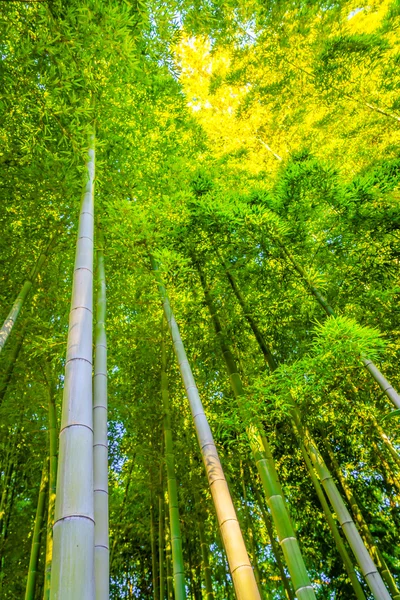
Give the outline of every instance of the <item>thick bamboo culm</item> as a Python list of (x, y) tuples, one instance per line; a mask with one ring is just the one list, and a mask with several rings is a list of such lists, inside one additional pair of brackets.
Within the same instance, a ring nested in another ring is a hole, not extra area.
[(204, 463), (215, 508), (222, 539), (224, 544), (235, 589), (238, 600), (261, 600), (235, 511), (232, 500), (213, 438), (200, 398), (186, 354), (176, 321), (174, 316), (154, 258), (150, 257), (155, 274), (163, 304), (164, 310), (179, 366), (189, 402)]
[(104, 260), (104, 240), (102, 230), (97, 222), (97, 295), (95, 341), (94, 386), (93, 409), (93, 481), (95, 529), (94, 534), (95, 592), (95, 600), (109, 600), (109, 568), (110, 560), (109, 543), (108, 488), (108, 449), (107, 426), (107, 341), (105, 325), (106, 313), (106, 284)]
[(55, 517), (53, 532), (53, 554), (50, 599), (55, 600), (94, 600), (94, 519), (93, 496), (93, 424), (92, 381), (93, 263), (95, 153), (94, 144), (94, 135), (91, 135), (86, 170), (87, 180), (82, 197), (76, 253), (68, 337), (61, 424), (59, 440), (59, 455)]

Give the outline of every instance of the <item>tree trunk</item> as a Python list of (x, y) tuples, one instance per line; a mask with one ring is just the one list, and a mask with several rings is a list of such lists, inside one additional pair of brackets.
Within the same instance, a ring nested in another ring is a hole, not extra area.
[(170, 306), (166, 291), (159, 274), (155, 260), (151, 257), (152, 266), (156, 276), (165, 313), (179, 366), (189, 402), (205, 467), (222, 537), (228, 558), (235, 589), (239, 600), (260, 600), (259, 593), (230, 494), (218, 454), (185, 351), (176, 321)]
[(94, 515), (95, 519), (94, 536), (95, 600), (109, 600), (109, 543), (108, 488), (108, 450), (107, 427), (107, 341), (105, 325), (106, 313), (106, 284), (103, 248), (104, 242), (102, 230), (97, 223), (97, 296), (95, 342), (94, 387), (93, 410), (93, 455)]
[(33, 268), (24, 283), (22, 288), (13, 305), (11, 310), (3, 324), (2, 328), (0, 330), (0, 353), (3, 348), (17, 320), (21, 310), (36, 277), (43, 265), (56, 240), (56, 236), (53, 236), (47, 246), (40, 254)]
[[(278, 534), (279, 539), (293, 583), (297, 597), (303, 599), (315, 599), (315, 593), (311, 585), (294, 531), (292, 526), (268, 441), (263, 433), (261, 423), (256, 426), (247, 427), (247, 433), (249, 442)], [(231, 387), (241, 413), (245, 397), (244, 388), (233, 355), (227, 342), (203, 273), (199, 265), (197, 264), (206, 302), (221, 349), (229, 376)], [(246, 415), (242, 414), (245, 420)]]
[(166, 371), (167, 365), (165, 344), (164, 337), (164, 317), (163, 319), (162, 344), (161, 371), (161, 388), (164, 414), (163, 423), (167, 477), (168, 500), (170, 523), (170, 533), (172, 552), (173, 576), (175, 596), (175, 600), (185, 600), (185, 580), (179, 512), (178, 497), (175, 469), (175, 461), (169, 403), (169, 397), (167, 373)]
[(25, 600), (34, 600), (35, 596), (35, 588), (39, 557), (42, 528), (44, 517), (46, 492), (46, 488), (48, 480), (48, 459), (46, 459), (43, 467), (39, 491), (36, 515), (34, 525), (30, 558), (25, 596)]
[(53, 531), (53, 558), (50, 596), (52, 600), (94, 600), (94, 520), (93, 497), (93, 419), (92, 388), (92, 313), (94, 206), (94, 185), (95, 165), (94, 134), (90, 138), (89, 156), (86, 165), (87, 179), (82, 198), (76, 254), (66, 359), (62, 416), (61, 420), (55, 520)]

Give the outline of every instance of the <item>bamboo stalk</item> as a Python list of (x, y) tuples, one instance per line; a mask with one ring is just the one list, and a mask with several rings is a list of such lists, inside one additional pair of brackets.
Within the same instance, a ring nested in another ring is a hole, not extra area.
[(153, 496), (151, 493), (150, 510), (150, 538), (151, 542), (152, 564), (152, 574), (153, 596), (153, 600), (159, 600), (159, 594), (157, 576), (157, 552), (155, 530), (154, 505), (153, 502)]
[[(392, 595), (394, 600), (400, 600), (400, 592), (398, 589), (393, 577), (383, 556), (373, 539), (368, 526), (364, 518), (353, 493), (347, 483), (343, 475), (338, 462), (329, 444), (325, 439), (324, 445), (334, 470), (335, 474), (341, 485), (352, 510), (354, 517), (358, 523), (364, 539), (364, 542), (373, 558), (380, 569), (382, 576)], [(387, 597), (390, 598), (389, 594)]]
[(92, 378), (92, 320), (93, 271), (94, 187), (95, 163), (94, 135), (91, 135), (86, 169), (87, 180), (82, 197), (74, 274), (65, 371), (64, 390), (61, 420), (55, 520), (53, 531), (53, 556), (50, 599), (55, 600), (94, 600), (94, 521), (93, 498), (93, 431)]
[[(257, 425), (246, 428), (249, 443), (277, 531), (279, 540), (292, 580), (296, 595), (300, 600), (315, 599), (315, 593), (311, 585), (290, 518), (269, 444), (262, 430), (261, 424), (257, 423)], [(245, 394), (243, 384), (232, 352), (226, 340), (203, 272), (199, 265), (197, 264), (206, 302), (221, 349), (229, 376), (231, 387), (239, 408), (241, 412)]]
[(56, 236), (53, 236), (45, 248), (40, 254), (35, 264), (24, 283), (13, 305), (0, 330), (0, 352), (1, 352), (10, 335), (28, 295), (36, 278), (56, 240)]
[(300, 448), (309, 473), (316, 492), (335, 542), (338, 551), (342, 559), (348, 576), (354, 591), (355, 595), (358, 600), (365, 600), (365, 595), (359, 582), (351, 559), (344, 544), (330, 510), (323, 491), (314, 471), (313, 466), (305, 448), (303, 443), (300, 443)]
[(35, 596), (35, 589), (38, 566), (40, 547), (42, 528), (45, 507), (46, 489), (48, 478), (48, 460), (46, 457), (42, 472), (38, 498), (37, 509), (35, 518), (29, 566), (26, 588), (25, 595), (25, 600), (34, 600)]
[(49, 484), (47, 526), (45, 564), (44, 591), (44, 600), (49, 600), (50, 596), (51, 575), (53, 544), (53, 531), (56, 491), (57, 469), (57, 420), (55, 400), (55, 391), (50, 375), (48, 383), (48, 390), (49, 398), (48, 409), (49, 431)]
[(107, 339), (105, 326), (106, 312), (106, 285), (103, 248), (104, 244), (103, 233), (98, 221), (97, 226), (97, 296), (95, 342), (94, 384), (93, 411), (93, 492), (95, 525), (94, 534), (95, 600), (109, 600), (109, 569), (110, 559), (109, 555), (108, 492), (108, 450), (107, 427)]
[(9, 384), (11, 380), (15, 365), (18, 359), (19, 354), (22, 347), (27, 325), (26, 320), (22, 327), (20, 333), (16, 335), (18, 338), (11, 353), (8, 363), (7, 367), (0, 383), (0, 406), (4, 399)]
[(159, 600), (165, 600), (165, 533), (164, 529), (165, 521), (164, 494), (163, 459), (160, 459), (160, 483), (159, 506), (159, 531), (158, 535), (159, 547)]
[(151, 256), (151, 261), (158, 285), (163, 304), (164, 311), (168, 324), (176, 355), (189, 402), (205, 467), (221, 533), (227, 556), (238, 600), (260, 600), (259, 593), (230, 494), (210, 428), (205, 414), (180, 334), (179, 329), (174, 316), (154, 258)]
[(164, 334), (164, 317), (163, 319), (162, 343), (161, 352), (161, 389), (164, 415), (163, 420), (163, 424), (167, 478), (168, 500), (170, 524), (170, 534), (172, 554), (173, 576), (173, 580), (175, 596), (175, 600), (185, 600), (185, 578), (179, 513), (178, 496), (175, 469), (175, 459), (171, 423), (167, 374), (166, 370), (167, 364)]
[(261, 496), (258, 489), (255, 484), (252, 488), (265, 523), (266, 528), (271, 544), (272, 549), (279, 571), (283, 587), (287, 596), (288, 600), (294, 600), (295, 597), (285, 572), (283, 564), (280, 556), (279, 547), (277, 543), (274, 535), (272, 523), (270, 518), (263, 504)]
[[(302, 426), (300, 414), (293, 400), (292, 422), (300, 438), (305, 445), (308, 453), (314, 464), (322, 484), (333, 507), (338, 516), (342, 529), (357, 560), (361, 570), (375, 598), (390, 598), (380, 575), (370, 555), (369, 554), (336, 486), (330, 473), (317, 447), (308, 431), (304, 431)], [(319, 302), (326, 302), (322, 296)], [(318, 297), (319, 291), (315, 290), (316, 297)], [(333, 311), (327, 304), (327, 310)], [(244, 303), (241, 308), (246, 308)]]

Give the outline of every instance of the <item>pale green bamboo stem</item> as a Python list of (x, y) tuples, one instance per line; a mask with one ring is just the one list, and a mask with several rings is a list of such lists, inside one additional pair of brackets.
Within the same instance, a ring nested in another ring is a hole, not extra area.
[[(351, 518), (339, 493), (316, 445), (308, 432), (306, 437), (302, 426), (300, 414), (293, 401), (293, 410), (292, 415), (294, 425), (306, 445), (307, 450), (315, 465), (319, 476), (329, 499), (340, 520), (340, 516)], [(387, 591), (372, 559), (364, 545), (354, 523), (345, 520), (340, 522), (345, 535), (371, 590), (374, 589), (376, 594), (383, 593), (382, 598), (386, 598)], [(328, 313), (334, 315), (333, 311), (322, 296), (319, 291), (309, 284), (311, 290), (315, 296)], [(298, 271), (306, 277), (305, 273), (300, 266), (294, 263)], [(321, 469), (324, 471), (325, 479), (321, 479)], [(241, 305), (246, 315), (244, 300)], [(282, 246), (286, 254), (290, 257), (285, 248)], [(258, 336), (256, 338), (262, 350)]]
[(95, 341), (94, 386), (93, 409), (93, 469), (94, 477), (93, 482), (95, 527), (94, 532), (95, 600), (109, 600), (109, 543), (108, 488), (108, 450), (107, 427), (107, 339), (105, 326), (106, 312), (106, 285), (103, 248), (104, 242), (102, 230), (98, 222), (97, 227), (97, 295)]
[(57, 469), (57, 420), (55, 400), (55, 391), (49, 367), (50, 374), (48, 384), (49, 401), (48, 408), (49, 432), (49, 484), (47, 526), (46, 544), (45, 565), (44, 590), (44, 600), (50, 600), (51, 570), (53, 546), (53, 531), (56, 491)]
[(3, 348), (17, 320), (24, 303), (30, 291), (36, 277), (43, 265), (57, 237), (53, 236), (47, 246), (40, 254), (35, 264), (23, 285), (20, 292), (15, 301), (10, 312), (5, 320), (1, 329), (0, 330), (0, 353)]
[(48, 460), (46, 459), (43, 467), (39, 491), (36, 515), (35, 518), (29, 566), (26, 589), (25, 596), (25, 600), (34, 600), (35, 596), (35, 589), (38, 566), (42, 528), (45, 508), (46, 489), (48, 478)]
[(262, 588), (261, 579), (261, 575), (258, 562), (256, 551), (256, 546), (254, 538), (251, 520), (249, 512), (247, 494), (246, 487), (244, 479), (244, 474), (242, 461), (240, 461), (240, 469), (242, 489), (245, 524), (247, 531), (252, 555), (252, 559), (255, 577), (259, 590), (261, 598), (270, 598), (270, 593), (267, 589), (265, 594)]
[(164, 463), (162, 457), (160, 463), (160, 483), (159, 506), (159, 530), (158, 534), (159, 550), (159, 600), (165, 600), (165, 533), (164, 529), (165, 521), (164, 494), (164, 484), (163, 469)]
[(185, 588), (185, 578), (179, 513), (178, 496), (175, 469), (175, 459), (170, 416), (168, 382), (166, 368), (167, 364), (166, 359), (166, 353), (164, 337), (164, 326), (163, 328), (161, 358), (161, 388), (164, 416), (163, 423), (167, 477), (168, 500), (170, 523), (170, 533), (172, 553), (173, 573), (175, 600), (185, 600), (186, 595)]
[(153, 496), (151, 493), (150, 510), (150, 537), (151, 541), (152, 563), (152, 573), (153, 595), (153, 600), (159, 600), (159, 594), (157, 576), (157, 550), (156, 545), (155, 526), (154, 511)]
[[(254, 460), (257, 467), (266, 497), (278, 535), (279, 540), (292, 581), (296, 596), (300, 600), (315, 599), (315, 593), (311, 585), (290, 518), (268, 441), (262, 431), (262, 426), (258, 423), (257, 426), (247, 427), (247, 433)], [(223, 355), (228, 373), (232, 390), (241, 412), (245, 396), (244, 388), (233, 355), (227, 342), (212, 299), (204, 274), (199, 265), (197, 265), (204, 293), (205, 299)]]
[(329, 444), (325, 440), (325, 447), (327, 451), (336, 476), (340, 483), (344, 491), (353, 513), (363, 535), (365, 544), (368, 548), (371, 555), (380, 569), (382, 576), (390, 591), (394, 600), (400, 600), (400, 593), (392, 575), (384, 558), (373, 539), (368, 526), (356, 501), (355, 497), (345, 479), (334, 454)]
[(350, 557), (346, 549), (330, 510), (323, 491), (314, 471), (313, 466), (303, 443), (301, 443), (300, 448), (309, 473), (326, 518), (334, 539), (338, 551), (342, 559), (348, 576), (354, 591), (355, 595), (358, 600), (365, 600), (365, 595), (359, 582)]
[(324, 489), (334, 510), (351, 549), (358, 563), (362, 573), (373, 595), (376, 600), (392, 600), (375, 565), (349, 513), (330, 472), (325, 463), (318, 449), (311, 439), (307, 430), (303, 430), (298, 413), (294, 409), (293, 416), (296, 427), (309, 455)]
[(266, 528), (273, 552), (279, 571), (282, 583), (288, 600), (294, 600), (295, 597), (285, 572), (279, 551), (279, 546), (276, 541), (274, 534), (271, 520), (263, 504), (261, 496), (258, 490), (257, 485), (253, 485), (253, 490), (260, 510), (263, 517)]
[[(166, 572), (167, 594), (167, 600), (171, 600), (174, 598), (173, 583), (173, 578), (171, 566), (171, 553), (170, 534), (168, 526), (167, 527), (165, 523), (165, 533), (166, 565)], [(166, 518), (166, 513), (165, 516)]]
[(2, 379), (0, 383), (0, 406), (4, 399), (9, 384), (11, 380), (15, 365), (17, 361), (24, 339), (27, 324), (26, 320), (19, 334), (17, 334), (18, 338), (17, 342), (15, 344), (10, 356), (7, 367), (5, 371)]
[(92, 382), (93, 260), (94, 204), (94, 187), (95, 165), (94, 134), (92, 135), (86, 164), (87, 180), (82, 197), (74, 274), (68, 337), (61, 424), (59, 440), (59, 456), (55, 513), (55, 522), (53, 530), (53, 555), (50, 599), (55, 600), (94, 600), (94, 520), (93, 497), (93, 423)]
[(203, 521), (202, 517), (199, 514), (198, 522), (198, 526), (202, 558), (202, 563), (204, 576), (205, 586), (205, 596), (206, 600), (214, 600), (214, 596), (212, 583), (211, 570), (209, 562), (209, 548), (204, 528)]
[(212, 434), (199, 395), (175, 318), (171, 309), (170, 304), (155, 261), (151, 256), (152, 264), (158, 284), (164, 310), (190, 406), (205, 467), (221, 533), (227, 556), (234, 585), (238, 600), (260, 600), (259, 593), (230, 494)]

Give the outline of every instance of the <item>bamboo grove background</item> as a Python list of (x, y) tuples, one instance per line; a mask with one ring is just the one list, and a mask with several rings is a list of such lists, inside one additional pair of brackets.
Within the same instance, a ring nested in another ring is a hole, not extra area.
[[(242, 598), (400, 598), (398, 416), (387, 416), (399, 402), (399, 264), (400, 96), (400, 2), (230, 2), (5, 1), (0, 1), (0, 140), (0, 318), (6, 322), (0, 338), (0, 598), (68, 598), (49, 588), (57, 553), (52, 553), (52, 521), (59, 518), (66, 479), (57, 474), (59, 429), (72, 416), (62, 412), (62, 395), (73, 343), (66, 352), (74, 266), (82, 186), (94, 201), (93, 334), (96, 409), (94, 502), (90, 486), (93, 471), (83, 473), (99, 530), (87, 538), (103, 568), (96, 567), (96, 585), (87, 574), (82, 600), (132, 598), (229, 600), (235, 597), (232, 579), (192, 419), (169, 331), (175, 317), (230, 492), (255, 579)], [(103, 456), (107, 444), (105, 372), (108, 376), (108, 461), (109, 543), (104, 501), (107, 484)], [(394, 388), (385, 393), (362, 362), (372, 361)], [(73, 473), (91, 460), (74, 449)], [(86, 322), (87, 353), (92, 351), (92, 327)], [(81, 489), (69, 490), (72, 499), (81, 497)]]

